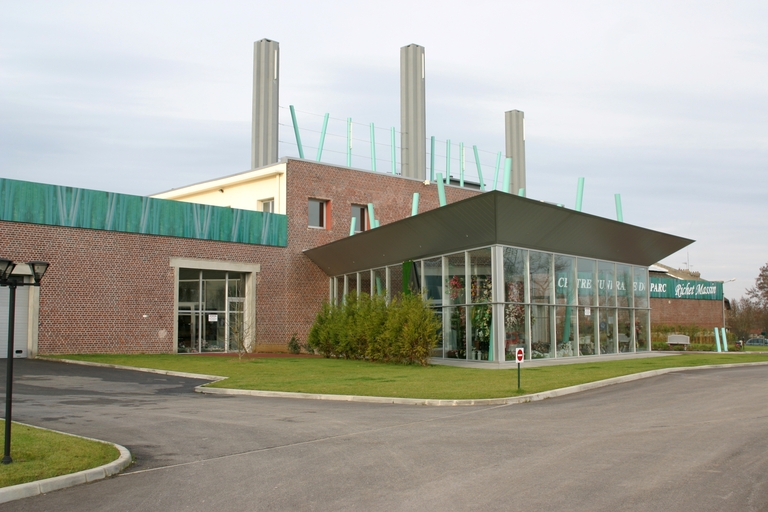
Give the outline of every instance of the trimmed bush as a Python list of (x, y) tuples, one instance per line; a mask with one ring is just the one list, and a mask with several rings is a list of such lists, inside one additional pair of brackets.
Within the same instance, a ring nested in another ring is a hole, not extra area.
[(382, 297), (350, 293), (341, 305), (325, 304), (318, 314), (308, 337), (308, 346), (327, 357), (334, 357), (375, 361), (427, 365), (431, 349), (437, 344), (440, 325), (439, 319), (423, 298), (417, 295), (406, 295), (392, 300), (388, 305)]

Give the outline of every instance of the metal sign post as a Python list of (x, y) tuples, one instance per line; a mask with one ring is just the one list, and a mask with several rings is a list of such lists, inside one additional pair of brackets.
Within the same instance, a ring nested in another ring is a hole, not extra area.
[(518, 373), (517, 371), (518, 381), (518, 390), (520, 390), (521, 384), (521, 364), (524, 359), (524, 348), (516, 348), (515, 356), (516, 356), (517, 365)]

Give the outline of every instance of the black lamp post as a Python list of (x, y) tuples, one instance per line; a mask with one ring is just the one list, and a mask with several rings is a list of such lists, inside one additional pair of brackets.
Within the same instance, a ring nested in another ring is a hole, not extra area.
[(12, 462), (10, 451), (11, 444), (12, 398), (14, 340), (16, 287), (21, 286), (40, 286), (40, 282), (49, 265), (47, 262), (35, 261), (27, 263), (34, 275), (34, 283), (25, 283), (21, 278), (11, 276), (16, 265), (12, 260), (0, 259), (0, 286), (7, 286), (9, 290), (9, 307), (8, 330), (6, 394), (4, 455), (2, 459), (2, 464), (8, 464)]

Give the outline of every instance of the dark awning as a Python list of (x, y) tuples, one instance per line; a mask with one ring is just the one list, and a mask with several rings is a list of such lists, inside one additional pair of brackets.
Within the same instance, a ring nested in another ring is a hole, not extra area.
[(330, 276), (396, 264), (405, 261), (498, 244), (639, 265), (648, 266), (692, 243), (692, 240), (667, 234), (497, 191), (492, 191), (432, 210), (318, 247), (303, 252)]

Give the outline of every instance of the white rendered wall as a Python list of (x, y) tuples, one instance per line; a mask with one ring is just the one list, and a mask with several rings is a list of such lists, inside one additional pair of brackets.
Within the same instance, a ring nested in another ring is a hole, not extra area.
[(286, 214), (286, 185), (285, 181), (286, 164), (282, 162), (271, 166), (227, 177), (192, 185), (153, 195), (156, 198), (174, 200), (257, 211), (261, 211), (261, 201), (274, 199), (274, 213)]

